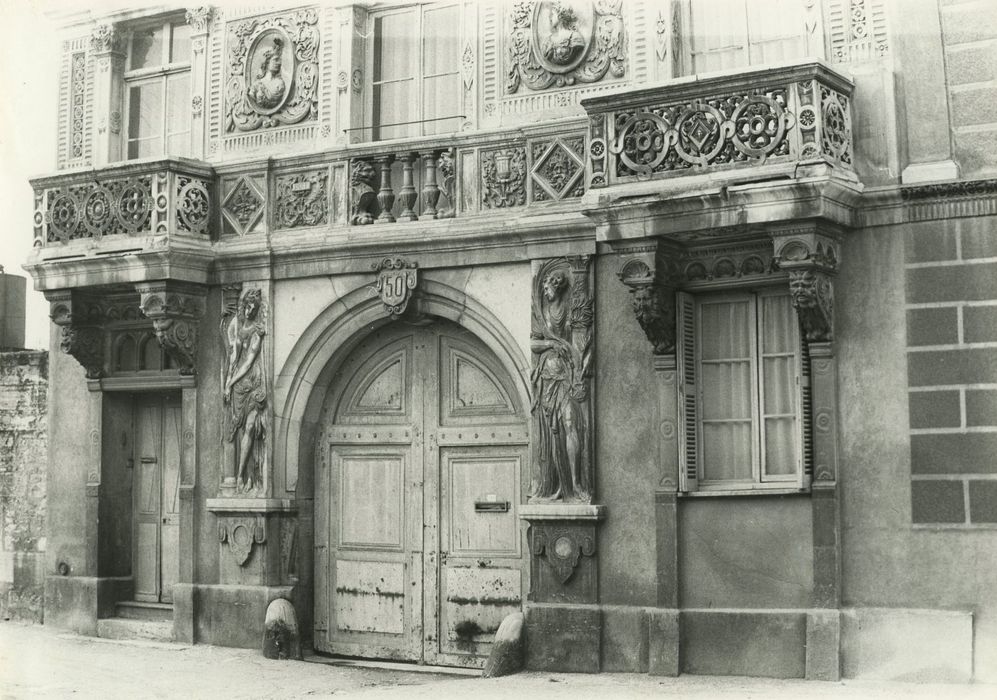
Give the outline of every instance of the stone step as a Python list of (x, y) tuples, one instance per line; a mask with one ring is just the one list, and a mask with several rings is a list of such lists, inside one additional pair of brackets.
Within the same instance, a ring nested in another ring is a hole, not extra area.
[(121, 618), (167, 622), (172, 622), (173, 618), (173, 608), (171, 604), (134, 601), (123, 601), (116, 604), (116, 617)]
[(173, 622), (119, 618), (105, 618), (97, 620), (97, 636), (110, 639), (135, 640), (151, 640), (168, 642), (173, 640)]

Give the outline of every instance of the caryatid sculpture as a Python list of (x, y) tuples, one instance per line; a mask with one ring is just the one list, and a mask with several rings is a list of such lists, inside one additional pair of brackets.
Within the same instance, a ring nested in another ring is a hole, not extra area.
[(267, 375), (264, 360), (265, 313), (261, 289), (255, 288), (247, 291), (238, 303), (236, 313), (222, 321), (227, 361), (224, 374), (223, 400), (226, 407), (224, 429), (225, 440), (235, 445), (237, 488), (242, 492), (256, 491), (263, 487), (263, 470), (266, 459), (266, 419), (269, 401)]
[(587, 259), (572, 259), (578, 264), (572, 265), (562, 257), (542, 264), (534, 280), (533, 321), (531, 344), (534, 361), (531, 379), (533, 393), (532, 410), (535, 421), (536, 448), (531, 502), (590, 503), (592, 498), (592, 463), (590, 405), (590, 375), (592, 356), (593, 301), (589, 298)]

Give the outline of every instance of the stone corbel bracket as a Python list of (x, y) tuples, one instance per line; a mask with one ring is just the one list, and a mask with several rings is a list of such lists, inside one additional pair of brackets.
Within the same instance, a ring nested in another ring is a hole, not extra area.
[(73, 357), (83, 366), (87, 379), (100, 379), (105, 373), (104, 330), (105, 310), (98, 302), (79, 293), (68, 290), (57, 290), (44, 293), (50, 304), (50, 319), (63, 330), (60, 347), (63, 352)]
[(266, 522), (263, 517), (229, 518), (218, 523), (219, 544), (228, 544), (229, 552), (239, 567), (245, 566), (252, 552), (254, 544), (260, 545), (266, 542), (267, 533)]
[(135, 285), (140, 295), (140, 309), (147, 318), (151, 320), (159, 343), (177, 364), (180, 375), (195, 375), (198, 346), (198, 328), (205, 311), (206, 289), (200, 286), (170, 281), (157, 281)]
[(617, 273), (618, 278), (629, 289), (632, 308), (637, 321), (652, 345), (654, 355), (674, 354), (676, 339), (675, 287), (673, 282), (675, 278), (674, 264), (669, 261), (678, 258), (677, 252), (663, 242), (643, 247), (620, 251), (620, 257), (623, 262)]
[(788, 272), (793, 306), (797, 311), (806, 340), (811, 343), (832, 341), (834, 333), (834, 306), (833, 279), (836, 274), (840, 258), (840, 232), (815, 224), (801, 229), (773, 233), (774, 263), (781, 270)]

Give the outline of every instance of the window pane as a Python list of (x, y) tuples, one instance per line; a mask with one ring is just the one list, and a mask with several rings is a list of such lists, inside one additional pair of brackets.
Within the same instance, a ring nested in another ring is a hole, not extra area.
[(704, 421), (714, 420), (751, 419), (751, 365), (749, 361), (737, 361), (739, 362), (704, 363), (701, 368), (702, 396), (702, 417)]
[(191, 49), (190, 45), (191, 29), (190, 25), (183, 23), (171, 24), (171, 35), (170, 57), (169, 59), (171, 63), (186, 62), (190, 61), (190, 53)]
[(189, 151), (189, 137), (191, 112), (190, 103), (190, 77), (188, 72), (167, 77), (167, 128), (169, 132), (167, 142), (167, 153), (171, 155), (187, 155)]
[(132, 35), (129, 69), (131, 70), (162, 65), (163, 61), (163, 55), (164, 31), (162, 26), (151, 28), (135, 30)]
[(759, 298), (760, 349), (762, 354), (762, 408), (764, 416), (764, 458), (765, 476), (791, 476), (795, 474), (797, 442), (796, 407), (797, 399), (796, 371), (799, 343), (797, 318), (788, 295), (766, 295)]
[[(459, 96), (459, 76), (455, 74), (426, 78), (423, 82), (423, 119), (427, 120), (445, 117), (456, 117), (459, 112), (460, 101)], [(433, 122), (426, 122), (424, 133), (428, 134), (452, 132), (459, 129), (459, 119), (454, 118)]]
[(373, 92), (374, 104), (374, 140), (397, 138), (418, 134), (419, 124), (390, 127), (377, 128), (379, 124), (391, 124), (413, 120), (412, 101), (415, 97), (412, 93), (413, 79), (399, 82), (392, 82), (374, 86)]
[(456, 73), (459, 69), (459, 38), (458, 34), (459, 20), (458, 8), (454, 6), (438, 8), (426, 8), (423, 15), (424, 52), (423, 59), (423, 76), (432, 76), (445, 73)]
[(415, 22), (415, 13), (410, 11), (381, 16), (375, 19), (374, 74), (373, 78), (374, 82), (411, 78), (417, 68), (418, 48), (414, 34)]
[(765, 474), (772, 476), (780, 475), (784, 476), (795, 475), (796, 467), (796, 429), (794, 417), (765, 418)]
[(752, 464), (751, 423), (708, 423), (704, 422), (702, 431), (703, 449), (703, 480), (752, 480)]
[(805, 47), (803, 35), (804, 21), (803, 13), (804, 9), (803, 3), (798, 0), (766, 0), (766, 2), (750, 2), (746, 3), (748, 20), (748, 34), (751, 47), (750, 63), (754, 65), (765, 63), (773, 63), (803, 56)]
[(747, 23), (745, 8), (745, 0), (692, 0), (691, 15), (693, 68), (693, 72), (708, 72), (746, 65)]
[(746, 300), (708, 302), (701, 304), (701, 356), (703, 360), (732, 359), (746, 359), (750, 357), (751, 331), (750, 302)]

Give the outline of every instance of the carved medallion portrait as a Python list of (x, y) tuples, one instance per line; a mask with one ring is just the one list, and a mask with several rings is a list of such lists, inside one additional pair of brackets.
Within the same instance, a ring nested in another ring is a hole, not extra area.
[(294, 70), (294, 57), (289, 40), (282, 30), (270, 29), (258, 35), (248, 53), (245, 80), (247, 87), (247, 99), (252, 107), (260, 114), (269, 115), (279, 111), (291, 92)]
[(543, 0), (535, 5), (532, 25), (534, 44), (537, 48), (538, 60), (544, 68), (553, 73), (565, 73), (574, 69), (584, 60), (592, 39), (594, 22), (591, 2), (563, 0)]
[(226, 84), (226, 131), (246, 131), (297, 124), (318, 118), (318, 51), (319, 45), (318, 16), (316, 10), (301, 10), (290, 14), (248, 19), (230, 23), (226, 43), (228, 62)]

